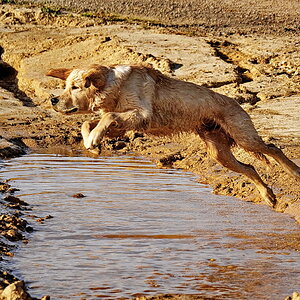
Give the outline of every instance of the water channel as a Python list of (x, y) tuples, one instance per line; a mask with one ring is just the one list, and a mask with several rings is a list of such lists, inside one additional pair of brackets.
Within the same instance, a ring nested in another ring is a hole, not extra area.
[[(297, 238), (300, 242), (299, 226), (287, 216), (275, 212), (263, 205), (257, 205), (229, 197), (212, 195), (210, 187), (197, 183), (195, 175), (178, 170), (168, 169), (159, 169), (151, 162), (135, 156), (122, 156), (93, 158), (87, 157), (71, 157), (54, 154), (31, 154), (1, 162), (0, 175), (1, 179), (9, 179), (13, 186), (21, 189), (15, 195), (30, 203), (33, 209), (30, 213), (40, 217), (50, 215), (54, 217), (41, 224), (32, 219), (31, 223), (36, 230), (32, 233), (28, 245), (20, 247), (15, 256), (9, 262), (16, 274), (28, 282), (33, 296), (51, 295), (51, 299), (127, 299), (138, 295), (173, 294), (195, 294), (218, 299), (282, 299), (300, 287), (300, 254), (290, 246)], [(84, 194), (83, 198), (72, 197), (77, 193)]]

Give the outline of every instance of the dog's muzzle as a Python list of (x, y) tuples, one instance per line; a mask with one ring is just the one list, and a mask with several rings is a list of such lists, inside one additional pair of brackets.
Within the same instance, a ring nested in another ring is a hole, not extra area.
[(79, 108), (75, 106), (72, 107), (67, 109), (63, 109), (63, 108), (58, 106), (57, 104), (58, 104), (60, 100), (59, 97), (52, 97), (50, 100), (54, 110), (61, 113), (66, 114), (70, 114), (78, 112)]

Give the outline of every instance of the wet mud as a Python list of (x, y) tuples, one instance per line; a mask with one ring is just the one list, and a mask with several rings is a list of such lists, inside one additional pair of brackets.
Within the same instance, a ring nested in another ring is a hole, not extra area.
[[(62, 82), (44, 76), (48, 69), (58, 67), (70, 67), (95, 63), (111, 64), (124, 63), (149, 63), (168, 75), (202, 84), (234, 98), (241, 103), (251, 116), (259, 132), (265, 140), (278, 146), (299, 165), (300, 161), (300, 131), (299, 108), (300, 58), (298, 49), (300, 44), (298, 20), (299, 6), (296, 0), (284, 3), (270, 11), (269, 1), (263, 1), (252, 13), (241, 0), (237, 9), (231, 10), (220, 1), (220, 7), (203, 5), (206, 19), (213, 15), (210, 27), (205, 20), (200, 24), (193, 22), (200, 17), (193, 14), (194, 2), (190, 4), (190, 14), (186, 14), (189, 8), (173, 10), (183, 14), (179, 24), (174, 23), (179, 18), (162, 7), (157, 16), (171, 16), (155, 22), (141, 8), (134, 19), (133, 16), (118, 18), (103, 6), (102, 11), (92, 11), (80, 6), (76, 14), (58, 7), (64, 1), (52, 1), (54, 6), (0, 5), (0, 155), (2, 159), (22, 155), (29, 151), (45, 151), (70, 155), (78, 151), (91, 155), (83, 149), (79, 126), (90, 116), (61, 116), (51, 110), (49, 96), (64, 87)], [(129, 133), (123, 139), (104, 139), (100, 155), (135, 152), (154, 160), (159, 167), (180, 168), (199, 174), (199, 182), (210, 184), (217, 194), (229, 195), (257, 203), (262, 203), (252, 184), (245, 178), (221, 167), (207, 157), (204, 145), (197, 135), (182, 134), (166, 138), (159, 138), (136, 133)], [(300, 183), (288, 175), (273, 161), (267, 166), (236, 148), (235, 155), (244, 162), (253, 164), (277, 196), (278, 203), (276, 210), (287, 213), (298, 221), (300, 220)], [(1, 204), (10, 213), (1, 215), (1, 255), (12, 255), (16, 243), (26, 241), (27, 226), (22, 219), (22, 210), (29, 207), (15, 200), (11, 188), (2, 183), (3, 193)], [(2, 270), (2, 289), (17, 279)], [(119, 4), (120, 10), (114, 12), (127, 15), (128, 11)], [(235, 22), (241, 12), (240, 17), (246, 22)], [(92, 5), (87, 1), (80, 1), (81, 5)], [(166, 296), (184, 299), (180, 296)], [(163, 5), (170, 5), (169, 0)]]

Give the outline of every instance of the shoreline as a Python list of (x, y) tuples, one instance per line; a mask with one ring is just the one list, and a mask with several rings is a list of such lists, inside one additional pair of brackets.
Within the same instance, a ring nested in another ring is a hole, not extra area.
[[(10, 245), (9, 253), (7, 250), (0, 249), (0, 255), (13, 256), (14, 249), (21, 246), (22, 247), (27, 245), (20, 245), (20, 242), (26, 244), (30, 238), (29, 234), (34, 234), (34, 222), (43, 222), (53, 217), (49, 216), (41, 218), (34, 216), (34, 208), (19, 198), (12, 195), (18, 190), (4, 182), (0, 184), (2, 187), (1, 193), (6, 195), (4, 199), (0, 202), (1, 206), (6, 206), (10, 208), (10, 213), (0, 216), (0, 225), (3, 226), (6, 222), (6, 231), (13, 231), (13, 235), (9, 233), (5, 235), (5, 231), (1, 231), (1, 235), (9, 239)], [(21, 299), (47, 300), (51, 298), (49, 295), (38, 298), (32, 297), (27, 289), (26, 283), (14, 276), (12, 272), (6, 270), (6, 271), (0, 273), (0, 296), (16, 294), (21, 295)], [(203, 296), (183, 294), (163, 294), (165, 295), (142, 296), (135, 297), (129, 299), (142, 300), (162, 300), (166, 299), (179, 300), (211, 299), (213, 298)], [(78, 155), (77, 150), (74, 148), (74, 152), (69, 148), (63, 148), (60, 150), (55, 152), (64, 155)], [(125, 152), (122, 154), (117, 150), (112, 148), (104, 150), (105, 155), (125, 155), (130, 153)], [(295, 291), (292, 296), (287, 296), (284, 300), (299, 300), (300, 294)], [(169, 161), (163, 159), (161, 163), (167, 167)], [(291, 248), (295, 247), (299, 250), (296, 240), (294, 245), (290, 244)], [(51, 150), (46, 153), (53, 153), (56, 151)], [(174, 158), (173, 156), (168, 158), (172, 161)], [(5, 289), (1, 290), (1, 284)], [(11, 246), (12, 241), (15, 245)], [(2, 298), (6, 300), (11, 298)], [(106, 141), (111, 143), (111, 140)], [(40, 152), (45, 154), (45, 151)], [(5, 246), (2, 243), (0, 246)], [(30, 219), (30, 222), (26, 221)]]

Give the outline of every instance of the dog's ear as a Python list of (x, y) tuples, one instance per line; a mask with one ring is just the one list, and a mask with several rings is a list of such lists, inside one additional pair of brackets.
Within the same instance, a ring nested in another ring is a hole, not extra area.
[(90, 87), (92, 85), (96, 87), (99, 90), (103, 89), (106, 84), (107, 80), (108, 70), (110, 70), (106, 67), (102, 66), (96, 66), (92, 68), (84, 75), (85, 85), (86, 88)]
[(46, 74), (46, 76), (49, 76), (57, 78), (64, 80), (66, 80), (72, 71), (72, 69), (62, 68), (58, 68), (60, 69), (50, 69)]

